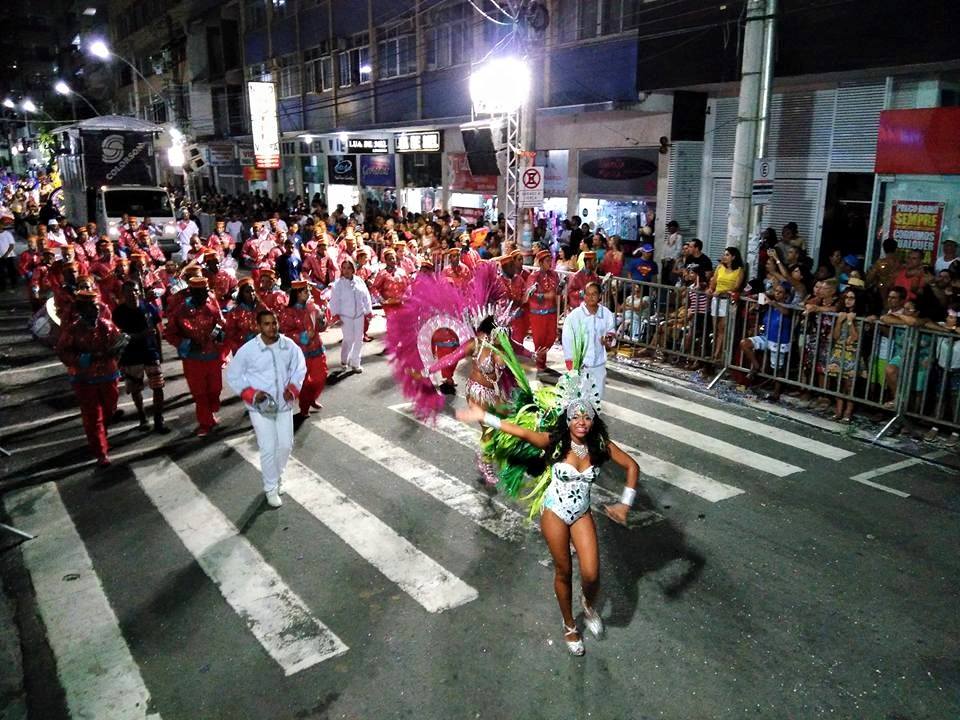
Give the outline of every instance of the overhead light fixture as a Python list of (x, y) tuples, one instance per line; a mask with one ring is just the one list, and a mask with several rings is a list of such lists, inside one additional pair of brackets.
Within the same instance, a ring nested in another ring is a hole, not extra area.
[(342, 132), (338, 134), (338, 139), (343, 143), (347, 143), (348, 139), (348, 135), (346, 132)]
[(362, 74), (367, 74), (371, 73), (372, 69), (372, 66), (368, 64), (364, 64), (359, 66), (359, 72)]
[(106, 59), (110, 57), (111, 53), (105, 42), (101, 40), (96, 40), (89, 45), (88, 49), (91, 54), (102, 59)]
[(83, 10), (82, 14), (86, 16), (95, 16), (98, 10), (94, 7), (88, 7)]
[(54, 86), (55, 91), (59, 94), (64, 95), (70, 95), (71, 90), (68, 84), (62, 80), (58, 80)]
[(524, 60), (514, 57), (504, 57), (491, 60), (472, 72), (469, 81), (469, 89), (475, 112), (487, 114), (505, 114), (518, 110), (529, 97), (531, 85), (530, 68)]
[(301, 136), (302, 141), (308, 145), (312, 143), (313, 139), (312, 135), (306, 134)]
[(37, 106), (33, 102), (33, 101), (28, 98), (22, 101), (21, 106), (24, 110), (28, 112), (33, 113), (37, 112)]
[(13, 100), (9, 98), (5, 98), (2, 103), (4, 107), (8, 108), (9, 109), (14, 109), (16, 106)]

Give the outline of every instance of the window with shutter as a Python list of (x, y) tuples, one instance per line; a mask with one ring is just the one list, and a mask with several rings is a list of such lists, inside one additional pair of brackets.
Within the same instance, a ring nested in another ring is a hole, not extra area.
[(703, 154), (703, 142), (679, 141), (673, 143), (670, 149), (667, 186), (667, 200), (663, 214), (664, 222), (675, 220), (680, 224), (681, 232), (685, 238), (697, 237), (701, 184), (701, 177)]

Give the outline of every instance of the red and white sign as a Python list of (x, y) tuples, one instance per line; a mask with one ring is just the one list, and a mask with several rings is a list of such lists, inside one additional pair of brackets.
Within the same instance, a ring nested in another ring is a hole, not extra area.
[(944, 202), (930, 202), (903, 200), (894, 200), (891, 210), (889, 236), (897, 241), (899, 253), (905, 254), (913, 250), (920, 250), (924, 255), (923, 264), (932, 264), (938, 256), (944, 209)]
[(520, 180), (518, 196), (518, 207), (538, 207), (543, 204), (544, 194), (544, 179), (545, 175), (543, 167), (536, 166), (529, 167), (520, 171)]
[(473, 175), (470, 170), (466, 153), (447, 153), (450, 173), (450, 190), (490, 193), (497, 193), (497, 175)]
[(275, 169), (280, 168), (280, 147), (276, 92), (275, 83), (251, 81), (247, 83), (256, 168)]

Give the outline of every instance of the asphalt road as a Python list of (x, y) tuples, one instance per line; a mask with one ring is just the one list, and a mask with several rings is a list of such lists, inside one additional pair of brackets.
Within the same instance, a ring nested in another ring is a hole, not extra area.
[[(376, 341), (365, 346), (364, 374), (335, 378), (323, 396), (324, 410), (299, 428), (283, 507), (272, 511), (263, 503), (249, 426), (237, 397), (226, 399), (221, 428), (205, 440), (192, 437), (193, 409), (176, 362), (167, 364), (172, 436), (140, 435), (127, 419), (112, 428), (114, 468), (98, 472), (89, 464), (73, 397), (53, 356), (26, 338), (21, 308), (0, 307), (2, 419), (4, 520), (38, 536), (17, 546), (5, 535), (0, 561), (23, 649), (24, 702), (34, 718), (257, 718), (863, 718), (944, 720), (960, 716), (960, 629), (957, 618), (960, 492), (955, 472), (811, 427), (612, 374), (604, 410), (614, 439), (633, 449), (643, 471), (638, 507), (628, 529), (598, 516), (605, 639), (586, 638), (587, 656), (572, 658), (564, 649), (546, 547), (519, 507), (478, 485), (470, 430), (447, 416), (431, 429), (408, 417)], [(623, 475), (607, 467), (596, 500), (619, 493)], [(333, 331), (327, 357), (335, 368), (339, 350)]]

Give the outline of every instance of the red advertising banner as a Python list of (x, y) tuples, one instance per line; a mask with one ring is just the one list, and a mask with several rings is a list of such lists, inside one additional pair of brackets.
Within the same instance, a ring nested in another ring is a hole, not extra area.
[(944, 208), (944, 202), (933, 202), (894, 200), (891, 208), (889, 236), (897, 241), (899, 252), (904, 253), (914, 250), (921, 250), (924, 255), (924, 264), (933, 264), (938, 255)]
[(245, 166), (242, 168), (243, 178), (248, 181), (263, 181), (267, 180), (267, 170), (249, 166)]
[(466, 153), (447, 153), (449, 164), (451, 189), (457, 191), (467, 191), (489, 193), (497, 193), (497, 176), (491, 175), (473, 175), (470, 170)]
[(956, 141), (960, 133), (960, 107), (931, 108), (883, 111), (880, 115), (875, 166), (875, 172), (895, 174), (922, 174), (933, 175), (960, 174), (960, 142)]

